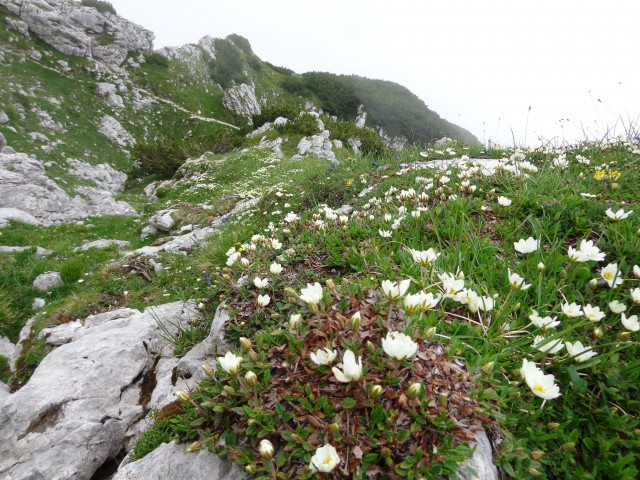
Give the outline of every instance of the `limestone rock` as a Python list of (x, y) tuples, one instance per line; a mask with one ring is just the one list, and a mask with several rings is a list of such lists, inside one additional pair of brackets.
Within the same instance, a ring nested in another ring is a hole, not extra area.
[(142, 237), (144, 238), (149, 235), (154, 235), (160, 231), (165, 232), (169, 232), (175, 225), (175, 221), (171, 215), (178, 210), (172, 209), (167, 209), (165, 210), (161, 210), (149, 218), (147, 226), (142, 231)]
[[(131, 22), (111, 13), (102, 13), (91, 7), (85, 7), (69, 0), (0, 0), (0, 5), (6, 8), (28, 26), (28, 30), (53, 47), (64, 54), (98, 59), (113, 67), (121, 65), (126, 59), (129, 52), (148, 52), (152, 50), (154, 37), (153, 33)], [(108, 37), (109, 41), (105, 42), (104, 37)]]
[(23, 22), (23, 21), (10, 18), (6, 18), (7, 29), (16, 31), (25, 37), (29, 37), (29, 29), (27, 23)]
[(283, 155), (282, 148), (283, 138), (279, 137), (274, 140), (269, 140), (265, 137), (263, 137), (260, 142), (259, 147), (262, 148), (270, 148), (280, 159)]
[(42, 298), (36, 297), (32, 303), (32, 310), (37, 310), (43, 308), (46, 304), (46, 300)]
[(201, 450), (195, 453), (186, 453), (186, 445), (172, 443), (163, 443), (155, 450), (142, 459), (122, 466), (111, 480), (149, 480), (154, 479), (225, 480), (239, 480), (245, 478), (246, 474), (239, 466), (221, 458), (207, 450)]
[(104, 100), (106, 104), (114, 108), (123, 108), (124, 104), (123, 100), (121, 96), (117, 95), (116, 90), (116, 85), (111, 84), (109, 83), (101, 82), (97, 84), (96, 93)]
[(67, 159), (67, 163), (71, 168), (68, 172), (76, 177), (84, 180), (88, 180), (92, 182), (100, 189), (113, 193), (122, 192), (127, 179), (127, 175), (116, 170), (108, 164), (104, 163), (96, 165), (92, 165), (75, 159)]
[(251, 132), (246, 135), (249, 138), (253, 138), (258, 136), (266, 132), (267, 131), (272, 129), (273, 125), (272, 123), (268, 122), (262, 125), (262, 126)]
[(0, 125), (8, 123), (10, 119), (4, 110), (0, 110)]
[(164, 337), (177, 334), (180, 328), (186, 328), (194, 317), (195, 306), (191, 303), (176, 302), (146, 309), (143, 313), (128, 309), (116, 310), (93, 324), (88, 317), (83, 327), (77, 329), (71, 341), (53, 350), (40, 364), (26, 385), (4, 399), (0, 406), (0, 478), (44, 480), (53, 479), (89, 480), (104, 461), (119, 452), (126, 442), (126, 432), (144, 416), (147, 398), (140, 394), (149, 388), (148, 378), (153, 375), (156, 363), (163, 354), (173, 350)]
[(332, 152), (333, 145), (329, 138), (330, 134), (326, 129), (319, 135), (315, 135), (309, 138), (305, 137), (301, 139), (297, 147), (298, 151), (298, 159), (308, 153), (312, 154), (318, 157), (325, 158), (337, 164), (337, 160), (333, 151)]
[(12, 363), (18, 356), (16, 352), (17, 346), (12, 343), (7, 337), (0, 337), (0, 356), (4, 357), (10, 360), (10, 367), (13, 367)]
[(456, 473), (457, 480), (498, 480), (499, 476), (496, 467), (493, 462), (493, 458), (491, 444), (485, 432), (475, 432), (476, 441), (475, 446), (476, 448), (471, 458), (464, 462)]
[(6, 146), (7, 146), (7, 142), (6, 139), (2, 133), (0, 133), (0, 151), (1, 153)]
[(441, 139), (437, 140), (434, 144), (434, 146), (438, 147), (442, 147), (447, 145), (453, 142), (453, 140), (447, 137), (442, 137)]
[(122, 147), (126, 147), (135, 145), (136, 141), (134, 137), (126, 131), (122, 125), (116, 119), (106, 114), (101, 120), (101, 123), (98, 131)]
[[(19, 253), (30, 249), (34, 247), (28, 246), (19, 247), (17, 246), (0, 246), (0, 253)], [(38, 258), (44, 258), (51, 255), (54, 251), (39, 247), (36, 247), (35, 256)]]
[(46, 328), (40, 331), (37, 338), (44, 338), (49, 345), (58, 346), (71, 342), (76, 331), (82, 327), (82, 323), (78, 320), (66, 323), (53, 327)]
[(49, 291), (55, 288), (61, 287), (64, 283), (61, 276), (59, 272), (46, 272), (37, 276), (33, 283), (33, 287), (41, 291)]
[(9, 386), (4, 383), (0, 381), (0, 405), (4, 400), (4, 399), (10, 395), (10, 390)]
[(364, 127), (366, 123), (367, 113), (368, 112), (364, 111), (364, 106), (360, 105), (358, 109), (358, 112), (355, 123), (357, 128), (364, 128)]
[(126, 241), (118, 240), (110, 240), (100, 239), (86, 243), (79, 247), (74, 248), (73, 252), (75, 253), (79, 252), (86, 251), (92, 248), (101, 249), (107, 248), (115, 244), (119, 249), (123, 249), (130, 246), (130, 242)]
[(244, 83), (239, 86), (228, 89), (225, 93), (223, 99), (223, 105), (237, 115), (250, 119), (253, 115), (261, 113), (260, 105), (255, 95), (255, 88), (254, 84), (248, 85)]
[(39, 221), (33, 216), (22, 210), (14, 208), (0, 208), (0, 229), (8, 226), (9, 222), (12, 221), (34, 225), (39, 224)]

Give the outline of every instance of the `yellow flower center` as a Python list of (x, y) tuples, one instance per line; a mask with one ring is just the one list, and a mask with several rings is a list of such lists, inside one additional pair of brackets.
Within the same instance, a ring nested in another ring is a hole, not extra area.
[(546, 393), (546, 388), (543, 386), (539, 384), (538, 384), (533, 387), (533, 390), (542, 393)]
[(332, 462), (331, 457), (326, 457), (323, 462), (326, 465), (331, 463)]
[(603, 277), (607, 280), (611, 280), (613, 277), (613, 273), (609, 272), (607, 272), (603, 274)]

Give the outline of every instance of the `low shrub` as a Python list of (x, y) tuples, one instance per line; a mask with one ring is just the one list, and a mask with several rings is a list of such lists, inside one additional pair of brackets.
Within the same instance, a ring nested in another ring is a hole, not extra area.
[(94, 8), (102, 13), (110, 13), (116, 15), (118, 14), (115, 9), (111, 3), (107, 1), (99, 0), (81, 0), (80, 5)]

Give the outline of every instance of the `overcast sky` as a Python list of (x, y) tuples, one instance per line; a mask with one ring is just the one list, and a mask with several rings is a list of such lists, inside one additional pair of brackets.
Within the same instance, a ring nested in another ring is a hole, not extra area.
[(298, 0), (110, 0), (119, 14), (153, 31), (156, 35), (155, 48), (193, 43), (206, 35), (221, 37), (236, 33), (249, 39), (254, 51), (261, 59), (302, 73), (315, 70), (395, 81), (407, 87), (441, 116), (471, 131), (482, 141), (492, 140), (512, 145), (512, 129), (517, 145), (526, 142), (538, 146), (540, 138), (572, 141), (584, 138), (583, 130), (591, 137), (600, 136), (617, 124), (617, 133), (623, 133), (630, 123), (640, 121), (640, 0), (438, 0), (324, 0), (317, 2)]

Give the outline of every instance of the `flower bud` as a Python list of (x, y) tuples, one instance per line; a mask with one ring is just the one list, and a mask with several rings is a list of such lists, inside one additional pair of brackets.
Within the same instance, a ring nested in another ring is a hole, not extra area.
[(188, 453), (200, 451), (202, 446), (201, 443), (198, 441), (194, 441), (186, 450), (186, 452), (190, 452)]
[(215, 405), (212, 410), (216, 413), (219, 414), (224, 413), (226, 410), (224, 406), (222, 405)]
[(240, 337), (239, 340), (240, 345), (246, 350), (248, 351), (251, 350), (252, 346), (252, 344), (250, 340), (248, 338), (244, 337)]
[(590, 288), (595, 289), (598, 285), (598, 280), (595, 278), (590, 280), (588, 285), (589, 285)]
[(360, 328), (361, 322), (361, 315), (359, 311), (355, 313), (354, 313), (351, 318), (351, 326), (352, 330), (356, 331)]
[(377, 384), (371, 387), (370, 392), (370, 396), (374, 399), (376, 399), (380, 397), (384, 391), (382, 386)]
[(575, 450), (575, 442), (565, 442), (567, 443), (563, 444), (561, 448), (566, 452), (571, 452)]
[(267, 439), (263, 439), (260, 443), (258, 449), (258, 450), (260, 454), (264, 459), (269, 460), (273, 457), (274, 449), (273, 444), (268, 440)]
[(543, 262), (539, 262), (537, 266), (538, 271), (541, 273), (543, 273), (544, 272), (546, 268), (544, 263)]
[(259, 357), (256, 351), (252, 349), (252, 350), (249, 351), (249, 356), (252, 362), (257, 362)]
[(186, 402), (191, 400), (191, 398), (188, 392), (184, 391), (176, 391), (175, 394), (181, 401)]
[(481, 370), (483, 374), (488, 375), (490, 375), (494, 369), (495, 363), (494, 361), (491, 361), (482, 366)]
[(537, 450), (533, 450), (530, 455), (531, 459), (536, 460), (538, 460), (544, 456), (545, 452), (535, 449)]
[(390, 449), (386, 447), (382, 447), (380, 451), (380, 456), (383, 458), (390, 458), (392, 453)]
[(249, 386), (254, 387), (257, 383), (258, 379), (256, 374), (252, 371), (247, 371), (244, 376), (245, 380)]
[(214, 374), (214, 370), (211, 366), (207, 364), (203, 364), (202, 367), (202, 369), (207, 376), (212, 377)]
[(290, 317), (289, 322), (289, 326), (291, 330), (296, 330), (300, 327), (301, 321), (301, 315), (299, 314), (292, 314)]
[(333, 279), (328, 279), (326, 282), (326, 284), (328, 289), (333, 291), (336, 290), (336, 285)]
[(442, 408), (446, 407), (448, 399), (448, 394), (445, 392), (441, 392), (439, 395), (439, 404)]
[(334, 422), (329, 427), (330, 431), (335, 435), (339, 433), (340, 429), (340, 428), (338, 424)]
[(533, 467), (529, 467), (528, 469), (527, 467), (527, 472), (531, 475), (535, 477), (541, 476), (544, 474), (541, 472)]
[(257, 469), (255, 465), (253, 464), (249, 464), (245, 466), (245, 470), (248, 474), (252, 475), (256, 473), (257, 471)]
[(298, 294), (297, 293), (294, 289), (290, 287), (286, 287), (284, 290), (285, 294), (290, 297), (294, 298), (298, 298)]
[(565, 279), (567, 278), (568, 274), (566, 270), (567, 269), (562, 269), (559, 274), (560, 278)]
[(372, 342), (368, 340), (365, 345), (366, 345), (366, 348), (369, 354), (373, 355), (375, 352), (376, 351), (375, 346)]
[(413, 399), (418, 398), (418, 397), (422, 391), (422, 384), (418, 382), (415, 382), (410, 385), (407, 391), (407, 395), (408, 397)]
[(424, 335), (424, 338), (428, 340), (433, 338), (435, 336), (436, 332), (436, 328), (435, 326), (428, 328)]
[(524, 452), (524, 448), (521, 447), (517, 447), (513, 449), (512, 453), (516, 455), (520, 455)]
[(547, 425), (547, 427), (551, 430), (558, 428), (560, 425), (559, 423), (555, 422), (549, 422)]
[(597, 326), (593, 329), (593, 333), (594, 337), (599, 339), (603, 337), (604, 335), (603, 329), (599, 326)]
[(613, 190), (617, 190), (619, 188), (619, 184), (617, 182), (613, 182), (611, 185), (611, 189)]
[(586, 177), (585, 176), (583, 172), (580, 172), (578, 176), (579, 179), (582, 180)]
[(234, 388), (228, 385), (225, 385), (223, 388), (224, 393), (228, 395), (229, 396), (235, 396), (237, 392), (236, 391)]

